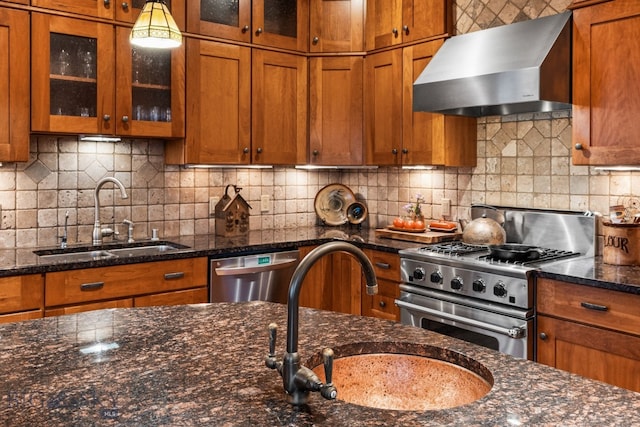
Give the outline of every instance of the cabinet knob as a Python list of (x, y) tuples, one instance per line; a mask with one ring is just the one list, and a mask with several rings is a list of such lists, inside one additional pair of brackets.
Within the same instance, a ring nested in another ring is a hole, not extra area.
[(386, 306), (386, 302), (384, 301), (380, 301), (379, 304), (380, 307), (384, 308)]
[(125, 123), (129, 122), (129, 117), (126, 115), (122, 116), (122, 119), (121, 119), (123, 123)]
[(407, 25), (403, 25), (403, 31), (407, 36), (409, 33), (409, 26)]
[(260, 27), (258, 27), (255, 33), (257, 34), (255, 35), (260, 35), (263, 31), (264, 30)]
[(110, 0), (103, 0), (104, 5), (108, 7), (110, 4)]
[(546, 333), (542, 332), (539, 334), (539, 338), (544, 341), (547, 340), (548, 336)]
[(247, 154), (248, 152), (249, 154), (249, 149), (248, 147), (244, 147), (243, 149), (243, 153)]
[(241, 31), (243, 32), (241, 33), (245, 33), (250, 30), (248, 29), (251, 28), (247, 25), (243, 26), (245, 27), (242, 27)]
[(408, 154), (408, 150), (407, 148), (403, 148), (402, 151), (403, 154)]
[(263, 149), (260, 147), (259, 146), (256, 150), (256, 151), (258, 154), (262, 153)]
[(312, 151), (312, 155), (314, 156), (318, 156), (319, 154), (319, 150), (315, 149)]
[(315, 36), (314, 38), (313, 36), (312, 43), (315, 45), (317, 45), (319, 41), (319, 37)]
[(123, 10), (127, 10), (129, 7), (129, 6), (128, 2), (123, 2), (122, 1), (121, 6)]
[(575, 149), (577, 150), (581, 150), (583, 149), (583, 145), (580, 143), (576, 143), (575, 145)]
[(393, 34), (397, 37), (399, 33), (398, 29), (397, 28), (393, 28), (392, 31)]
[(111, 118), (110, 115), (106, 114), (104, 115), (103, 116), (103, 120), (108, 122), (108, 120), (109, 122)]
[(391, 151), (393, 155), (397, 155), (398, 154), (398, 150), (395, 148), (393, 149), (391, 150), (393, 151)]

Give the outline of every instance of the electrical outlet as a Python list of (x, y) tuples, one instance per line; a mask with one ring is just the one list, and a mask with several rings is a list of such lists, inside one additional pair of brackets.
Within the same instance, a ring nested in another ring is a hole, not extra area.
[(267, 212), (271, 211), (271, 199), (269, 195), (262, 195), (261, 198), (261, 209), (260, 207), (261, 212)]
[(220, 197), (218, 196), (214, 196), (209, 198), (209, 215), (211, 216), (215, 215), (215, 210), (216, 206), (220, 199)]
[(441, 212), (442, 216), (450, 216), (451, 214), (451, 200), (449, 199), (445, 198), (441, 199)]

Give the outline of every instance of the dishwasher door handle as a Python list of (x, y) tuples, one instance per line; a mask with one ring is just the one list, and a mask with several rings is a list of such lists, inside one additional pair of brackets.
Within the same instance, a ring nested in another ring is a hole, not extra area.
[(237, 275), (252, 274), (275, 270), (284, 269), (289, 267), (293, 264), (297, 263), (299, 261), (296, 259), (284, 259), (286, 260), (275, 261), (271, 264), (254, 266), (248, 267), (223, 267), (215, 268), (216, 275), (221, 276)]

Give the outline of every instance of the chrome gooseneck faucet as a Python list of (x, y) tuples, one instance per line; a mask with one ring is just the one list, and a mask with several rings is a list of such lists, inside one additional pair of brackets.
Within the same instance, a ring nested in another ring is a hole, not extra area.
[(309, 391), (318, 391), (327, 399), (336, 399), (337, 391), (332, 382), (333, 350), (324, 348), (323, 356), (326, 381), (324, 385), (312, 370), (301, 365), (298, 350), (299, 299), (302, 283), (307, 273), (316, 262), (325, 255), (334, 252), (346, 252), (354, 256), (361, 264), (366, 281), (366, 291), (368, 295), (378, 294), (378, 286), (374, 268), (371, 262), (361, 250), (352, 244), (341, 241), (333, 241), (322, 245), (311, 251), (300, 263), (294, 272), (290, 283), (288, 295), (288, 311), (287, 348), (282, 361), (277, 361), (275, 354), (275, 346), (277, 326), (273, 323), (269, 325), (269, 353), (265, 360), (266, 366), (279, 372), (283, 379), (283, 385), (291, 404), (298, 405), (307, 403)]
[(121, 197), (123, 199), (129, 198), (123, 184), (117, 179), (113, 177), (103, 177), (97, 184), (94, 192), (95, 214), (94, 224), (92, 236), (92, 241), (93, 245), (101, 245), (103, 235), (113, 234), (113, 230), (102, 230), (100, 222), (100, 209), (99, 192), (105, 183), (110, 182), (114, 184), (119, 188)]

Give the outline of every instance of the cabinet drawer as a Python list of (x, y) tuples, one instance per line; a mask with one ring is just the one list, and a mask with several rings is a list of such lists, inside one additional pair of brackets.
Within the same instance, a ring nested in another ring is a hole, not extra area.
[(43, 317), (43, 310), (36, 310), (32, 311), (27, 311), (0, 315), (0, 324), (4, 323), (8, 323), (26, 320), (37, 319)]
[(386, 279), (399, 282), (400, 280), (400, 259), (398, 254), (369, 250), (364, 251), (373, 264), (375, 273), (378, 278)]
[(139, 297), (134, 298), (134, 307), (155, 306), (161, 306), (203, 303), (208, 302), (208, 287), (201, 287), (199, 288), (179, 291), (156, 294)]
[(365, 291), (362, 292), (362, 313), (363, 315), (375, 317), (392, 320), (399, 320), (399, 308), (395, 305), (395, 301), (399, 296), (400, 292), (398, 283), (393, 281), (383, 280), (378, 281), (378, 294), (372, 296), (366, 295)]
[(207, 286), (207, 258), (192, 258), (186, 259), (154, 262), (49, 273), (46, 276), (45, 305), (48, 307), (85, 302), (120, 298), (191, 288), (198, 286)]
[(45, 310), (45, 317), (73, 314), (96, 310), (116, 308), (130, 308), (134, 306), (133, 299), (131, 298), (125, 298), (127, 299), (122, 299), (92, 303), (49, 309)]
[(43, 285), (44, 283), (42, 275), (28, 275), (0, 278), (0, 314), (41, 309), (43, 306)]
[(634, 334), (640, 336), (640, 313), (638, 309), (640, 305), (640, 296), (631, 294), (546, 279), (537, 279), (537, 312), (557, 317)]

